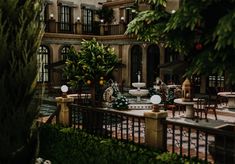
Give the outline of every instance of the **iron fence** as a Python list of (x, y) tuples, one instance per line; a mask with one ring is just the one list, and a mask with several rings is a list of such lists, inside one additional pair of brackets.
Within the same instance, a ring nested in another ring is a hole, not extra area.
[(115, 138), (121, 140), (132, 142), (139, 144), (141, 144), (145, 143), (144, 133), (145, 129), (144, 117), (142, 116), (136, 116), (126, 113), (118, 112), (111, 109), (107, 109), (91, 107), (87, 106), (82, 106), (75, 104), (71, 104), (70, 107), (70, 124), (73, 128), (77, 128), (82, 129), (88, 132), (93, 134), (100, 135), (111, 138)]
[(174, 121), (167, 120), (163, 121), (165, 132), (164, 137), (166, 138), (165, 143), (165, 150), (172, 152), (178, 153), (181, 155), (185, 155), (192, 158), (195, 157), (209, 162), (226, 164), (227, 163), (235, 163), (235, 129), (233, 125), (229, 125), (222, 127), (218, 129), (198, 126), (194, 125), (181, 123)]
[[(45, 31), (48, 32), (59, 33), (76, 34), (77, 32), (77, 28), (81, 28), (81, 34), (88, 35), (100, 35), (100, 24), (96, 22), (94, 22), (91, 24), (87, 24), (81, 23), (81, 27), (80, 25), (79, 27), (77, 23), (56, 22), (44, 21), (45, 25)], [(112, 24), (108, 25), (103, 25), (104, 29), (104, 35), (120, 35), (124, 34), (126, 28), (127, 27), (120, 24)], [(51, 29), (50, 27), (51, 25)]]
[[(235, 163), (235, 125), (225, 125), (218, 128), (214, 128), (204, 127), (196, 125), (191, 124), (187, 124), (173, 120), (167, 119), (168, 120), (162, 119), (161, 123), (163, 126), (164, 132), (162, 137), (164, 138), (164, 150), (174, 153), (177, 153), (183, 156), (187, 156), (191, 158), (197, 158), (207, 161), (205, 162), (220, 163), (224, 164), (229, 163)], [(115, 138), (120, 140), (127, 141), (139, 144), (145, 144), (145, 131), (146, 127), (145, 122), (145, 116), (135, 115), (131, 114), (131, 112), (124, 112), (106, 108), (101, 108), (89, 106), (74, 104), (69, 104), (70, 113), (70, 126), (76, 129), (76, 128), (84, 130), (95, 135), (99, 135), (110, 138)], [(57, 110), (48, 120), (48, 124), (56, 115), (56, 119), (61, 107), (59, 105)]]

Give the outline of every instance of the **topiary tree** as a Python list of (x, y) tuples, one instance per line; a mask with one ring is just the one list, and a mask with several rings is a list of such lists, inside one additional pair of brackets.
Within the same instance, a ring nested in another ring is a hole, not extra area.
[(68, 77), (68, 84), (77, 90), (81, 90), (82, 88), (86, 86), (90, 86), (92, 88), (93, 104), (98, 101), (98, 102), (102, 101), (100, 99), (100, 95), (102, 94), (99, 89), (101, 83), (101, 86), (104, 79), (120, 62), (118, 58), (113, 49), (98, 42), (94, 39), (90, 40), (83, 40), (81, 43), (81, 50), (77, 53), (73, 48), (68, 54), (64, 70), (64, 74)]
[(0, 163), (30, 163), (32, 158), (34, 157), (36, 140), (33, 140), (34, 137), (33, 128), (35, 124), (35, 119), (39, 110), (36, 103), (33, 99), (36, 84), (37, 68), (36, 54), (41, 41), (43, 28), (39, 18), (41, 10), (41, 4), (40, 0), (8, 0), (0, 3), (0, 50), (0, 99), (1, 97), (0, 109)]

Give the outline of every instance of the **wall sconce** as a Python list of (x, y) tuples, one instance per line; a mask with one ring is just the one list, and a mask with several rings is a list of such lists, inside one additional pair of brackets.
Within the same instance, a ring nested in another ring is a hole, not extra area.
[(158, 95), (154, 95), (150, 98), (150, 102), (154, 105), (152, 105), (152, 112), (159, 112), (159, 107), (158, 103), (159, 105), (161, 101), (161, 97)]
[(176, 11), (177, 10), (171, 10), (171, 12), (173, 15)]
[(123, 16), (120, 18), (122, 22), (123, 20), (124, 22), (125, 18)]
[(79, 21), (80, 23), (80, 17), (79, 16), (76, 18), (78, 23)]
[(67, 98), (68, 86), (67, 85), (63, 85), (61, 86), (62, 96), (63, 98)]
[(179, 9), (181, 2), (181, 0), (167, 0), (165, 8), (166, 12), (171, 13), (169, 14), (173, 14)]
[(51, 13), (50, 15), (50, 19), (53, 19), (54, 17), (55, 16)]
[(104, 23), (104, 19), (100, 19), (100, 23)]

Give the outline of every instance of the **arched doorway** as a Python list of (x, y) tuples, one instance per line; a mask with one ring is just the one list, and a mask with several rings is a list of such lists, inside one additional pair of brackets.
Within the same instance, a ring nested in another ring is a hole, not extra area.
[(147, 50), (147, 87), (152, 87), (154, 82), (155, 82), (156, 77), (159, 76), (159, 70), (158, 66), (160, 63), (160, 54), (159, 47), (157, 45), (153, 45), (153, 44), (149, 46)]
[(142, 48), (138, 45), (134, 45), (131, 49), (131, 83), (139, 81), (138, 80), (137, 75), (138, 71), (142, 72)]

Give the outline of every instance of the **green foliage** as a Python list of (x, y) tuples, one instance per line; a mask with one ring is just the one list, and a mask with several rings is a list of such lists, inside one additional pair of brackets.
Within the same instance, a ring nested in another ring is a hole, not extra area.
[(120, 95), (116, 97), (113, 102), (112, 107), (115, 109), (124, 110), (128, 109), (128, 103), (129, 105), (127, 98), (125, 96), (121, 95)]
[(130, 143), (126, 143), (119, 141), (111, 139), (106, 139), (94, 136), (81, 131), (76, 130), (69, 128), (62, 128), (56, 125), (43, 125), (40, 130), (40, 154), (39, 156), (45, 159), (49, 159), (54, 164), (60, 163), (67, 164), (77, 163), (84, 164), (96, 163), (99, 164), (106, 164), (110, 163), (119, 164), (128, 164), (133, 163), (140, 164), (147, 163), (151, 164), (160, 163), (175, 163), (179, 164), (190, 163), (196, 163), (197, 160), (191, 160), (182, 157), (176, 154), (165, 153), (161, 154), (161, 152), (156, 150), (148, 149), (142, 146), (138, 146)]
[(112, 8), (109, 8), (105, 6), (102, 6), (102, 8), (96, 11), (97, 14), (100, 20), (103, 19), (105, 24), (107, 21), (107, 23), (111, 23), (113, 21), (114, 17), (114, 12)]
[[(151, 10), (140, 12), (135, 19), (128, 24), (126, 34), (136, 34), (138, 39), (155, 43), (164, 43), (164, 46), (179, 52), (180, 54), (184, 55), (189, 65), (186, 76), (205, 74), (203, 75), (216, 74), (220, 75), (226, 70), (227, 83), (235, 83), (235, 66), (230, 62), (234, 59), (235, 49), (235, 38), (234, 34), (235, 20), (235, 0), (230, 0), (226, 1), (221, 0), (211, 1), (202, 0), (198, 1), (192, 0), (182, 0), (180, 8), (173, 14), (165, 13), (164, 3), (160, 0), (145, 0), (153, 6)], [(199, 43), (202, 47), (198, 50), (195, 46)]]
[(94, 39), (88, 41), (84, 40), (82, 41), (81, 46), (81, 50), (77, 53), (76, 50), (72, 48), (67, 57), (66, 64), (64, 70), (64, 74), (68, 77), (69, 81), (69, 85), (77, 89), (82, 86), (86, 85), (88, 80), (90, 80), (92, 84), (93, 83), (95, 82), (99, 82), (100, 77), (105, 77), (116, 67), (119, 62), (119, 60), (113, 49), (109, 47), (99, 43)]
[(0, 2), (0, 42), (1, 40), (0, 49), (0, 98), (1, 96), (0, 112), (0, 163), (13, 163), (17, 160), (21, 160), (21, 163), (28, 163), (26, 157), (28, 154), (31, 159), (34, 150), (29, 150), (29, 145), (32, 140), (31, 139), (34, 134), (32, 130), (32, 127), (39, 110), (36, 101), (33, 101), (34, 90), (35, 92), (37, 69), (36, 56), (38, 48), (41, 42), (43, 27), (39, 19), (41, 8), (41, 4), (40, 0), (35, 0), (32, 2), (29, 0), (22, 1), (14, 0)]
[(128, 27), (125, 33), (128, 34), (132, 33), (136, 34), (139, 40), (146, 40), (144, 41), (159, 43), (165, 40), (165, 36), (161, 33), (163, 28), (164, 30), (166, 27), (166, 22), (165, 22), (169, 16), (170, 15), (161, 10), (146, 10), (148, 11), (143, 11), (139, 13), (138, 14), (133, 21), (131, 21), (128, 25)]

